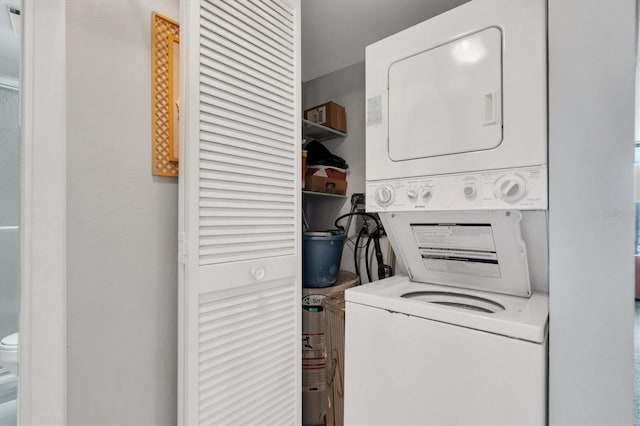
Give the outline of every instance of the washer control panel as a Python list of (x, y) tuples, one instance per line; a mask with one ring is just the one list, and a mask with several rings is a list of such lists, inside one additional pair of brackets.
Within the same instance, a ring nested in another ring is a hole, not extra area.
[(367, 211), (417, 211), (506, 209), (517, 210), (546, 210), (548, 206), (547, 187), (547, 171), (546, 166), (486, 171), (471, 173), (457, 174), (367, 182)]

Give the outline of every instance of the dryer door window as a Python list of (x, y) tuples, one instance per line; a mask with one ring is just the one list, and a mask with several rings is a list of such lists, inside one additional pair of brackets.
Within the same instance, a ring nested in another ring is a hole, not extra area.
[(502, 31), (495, 27), (491, 27), (393, 63), (388, 70), (389, 117), (388, 152), (391, 160), (398, 161), (440, 156), (491, 149), (497, 147), (502, 141)]

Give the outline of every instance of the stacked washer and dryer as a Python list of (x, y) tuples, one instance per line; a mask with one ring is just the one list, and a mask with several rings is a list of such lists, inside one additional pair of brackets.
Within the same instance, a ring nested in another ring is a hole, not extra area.
[(547, 420), (548, 298), (546, 1), (542, 0), (476, 0), (366, 47), (366, 84), (367, 112), (366, 147), (367, 211), (378, 213), (405, 273), (346, 291), (345, 423), (352, 425), (479, 424), (487, 425), (544, 424)]

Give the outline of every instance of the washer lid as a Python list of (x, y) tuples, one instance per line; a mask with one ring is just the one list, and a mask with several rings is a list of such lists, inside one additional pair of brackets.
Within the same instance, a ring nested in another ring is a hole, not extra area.
[(349, 303), (355, 303), (379, 309), (383, 313), (398, 313), (420, 318), (540, 344), (544, 342), (547, 336), (548, 314), (548, 295), (540, 293), (534, 293), (528, 298), (470, 290), (456, 289), (445, 286), (413, 282), (406, 276), (397, 276), (352, 288), (345, 290), (345, 299), (347, 303), (347, 315), (349, 315)]
[(0, 341), (0, 345), (10, 348), (11, 347), (18, 347), (18, 333), (14, 333), (5, 337)]
[(518, 211), (439, 211), (435, 212), (397, 212), (379, 214), (393, 246), (405, 266), (411, 279), (415, 281), (527, 297), (531, 295), (531, 289), (526, 246), (521, 234), (522, 213)]

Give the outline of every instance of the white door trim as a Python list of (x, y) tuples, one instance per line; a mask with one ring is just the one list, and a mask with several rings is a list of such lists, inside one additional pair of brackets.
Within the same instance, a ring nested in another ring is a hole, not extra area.
[(66, 193), (66, 129), (65, 0), (23, 0), (23, 41), (21, 103), (21, 246), (20, 251), (21, 267), (20, 360), (19, 425), (66, 425)]

